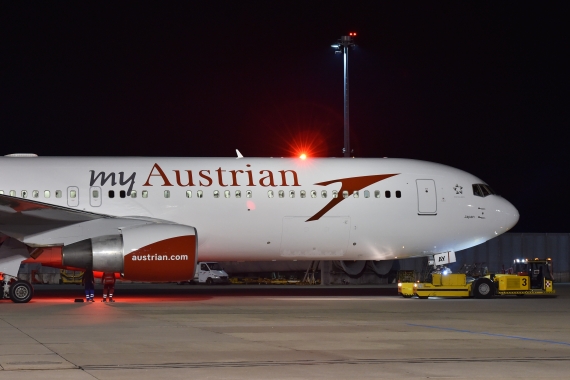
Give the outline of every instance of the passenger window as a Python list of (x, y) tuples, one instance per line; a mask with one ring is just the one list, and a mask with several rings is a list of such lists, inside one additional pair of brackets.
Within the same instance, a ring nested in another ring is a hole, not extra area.
[(16, 191), (14, 190), (10, 190), (10, 196), (11, 196), (15, 197), (16, 195)]
[(95, 198), (99, 198), (99, 191), (97, 190), (93, 190), (92, 193), (92, 197)]
[(220, 195), (218, 190), (214, 190), (213, 194), (214, 198), (219, 198), (219, 194)]
[(198, 190), (197, 193), (197, 197), (199, 198), (203, 198), (203, 192), (202, 190)]
[(343, 199), (344, 197), (345, 199), (348, 198), (349, 194), (348, 195), (348, 190), (347, 192), (346, 190), (342, 192)]
[(317, 192), (315, 190), (311, 190), (311, 198), (316, 198), (317, 196)]
[(164, 190), (164, 198), (170, 198), (170, 191), (168, 190)]
[(60, 190), (56, 190), (55, 194), (56, 198), (61, 198), (62, 196), (62, 191)]
[(230, 198), (230, 192), (229, 190), (225, 190), (224, 193), (224, 197), (226, 198)]
[(137, 198), (137, 192), (136, 190), (132, 190), (131, 193), (131, 198)]
[(369, 198), (370, 194), (371, 193), (367, 190), (364, 191), (364, 196), (365, 198)]
[(39, 196), (39, 191), (35, 190), (32, 192), (32, 197), (34, 198), (38, 198)]
[(379, 190), (375, 190), (374, 193), (375, 198), (380, 198), (380, 196), (381, 192)]
[(47, 191), (44, 191), (44, 198), (50, 198), (51, 195), (49, 190), (45, 190)]
[(240, 190), (236, 190), (235, 193), (235, 197), (237, 198), (241, 198), (241, 192)]
[(26, 190), (22, 190), (24, 191), (21, 191), (21, 197), (23, 198), (27, 198), (28, 192)]
[(385, 191), (385, 196), (386, 198), (390, 198), (391, 196), (391, 192), (389, 191)]
[(483, 194), (479, 186), (480, 185), (474, 184), (472, 186), (473, 190), (473, 194), (476, 196), (483, 197)]
[[(109, 198), (114, 198), (115, 194), (113, 190), (109, 190), (108, 193)], [(56, 197), (59, 198), (58, 195), (58, 191), (56, 191)]]
[(326, 190), (322, 190), (321, 193), (321, 197), (323, 198), (327, 198), (327, 192)]
[(397, 190), (399, 191), (396, 191), (395, 196), (396, 194), (396, 198), (401, 198), (401, 191)]
[(338, 191), (334, 190), (332, 192), (332, 198), (338, 198)]
[(147, 190), (143, 190), (142, 193), (142, 198), (148, 198), (148, 192)]
[(279, 190), (278, 193), (278, 197), (280, 198), (284, 198), (284, 194), (285, 194), (283, 190)]
[(126, 192), (125, 190), (121, 190), (120, 193), (120, 198), (125, 198), (126, 196)]
[(305, 190), (301, 190), (300, 193), (300, 198), (305, 198), (306, 196), (306, 192)]
[(269, 190), (268, 192), (268, 196), (269, 198), (273, 198), (274, 196), (273, 190)]
[(192, 192), (191, 190), (187, 190), (186, 193), (186, 198), (192, 198)]
[(289, 197), (291, 198), (295, 198), (295, 192), (294, 190), (290, 190), (289, 193)]
[(354, 191), (353, 193), (353, 197), (355, 198), (359, 198), (359, 191)]
[(251, 190), (247, 190), (246, 193), (246, 198), (252, 198), (252, 192)]

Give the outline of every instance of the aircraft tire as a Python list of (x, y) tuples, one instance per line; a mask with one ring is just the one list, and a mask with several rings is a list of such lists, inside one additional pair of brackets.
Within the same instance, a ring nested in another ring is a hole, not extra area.
[(33, 295), (33, 288), (29, 282), (22, 280), (18, 280), (11, 284), (9, 294), (11, 300), (15, 303), (27, 303), (32, 299)]
[(209, 277), (206, 281), (207, 286), (208, 285), (212, 285), (213, 284), (213, 280), (210, 278)]
[(481, 299), (485, 299), (492, 298), (495, 293), (495, 287), (493, 283), (490, 279), (486, 278), (480, 278), (474, 282), (473, 291), (475, 298)]

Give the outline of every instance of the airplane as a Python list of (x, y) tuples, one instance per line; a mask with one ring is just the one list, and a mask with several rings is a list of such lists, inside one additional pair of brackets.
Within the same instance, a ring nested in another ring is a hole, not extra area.
[(22, 260), (56, 268), (116, 272), (125, 280), (156, 282), (186, 281), (193, 276), (197, 261), (337, 260), (347, 264), (368, 260), (378, 263), (412, 257), (428, 256), (465, 249), (484, 242), (511, 229), (519, 219), (519, 212), (510, 202), (495, 193), (489, 185), (472, 174), (446, 165), (410, 159), (388, 158), (247, 158), (238, 153), (238, 158), (65, 157), (39, 157), (33, 154), (16, 154), (0, 157), (0, 271), (3, 275), (4, 297), (18, 303), (31, 301), (33, 289), (29, 283), (16, 277)]

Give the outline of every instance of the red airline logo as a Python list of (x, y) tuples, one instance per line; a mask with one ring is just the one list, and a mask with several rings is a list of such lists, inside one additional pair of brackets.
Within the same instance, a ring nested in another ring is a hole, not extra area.
[(333, 183), (341, 182), (342, 185), (337, 198), (333, 198), (328, 204), (313, 216), (306, 221), (308, 222), (317, 220), (345, 199), (342, 192), (347, 191), (350, 196), (353, 193), (373, 184), (388, 178), (398, 175), (399, 174), (389, 174), (355, 177), (340, 179), (317, 183), (314, 185), (326, 186)]

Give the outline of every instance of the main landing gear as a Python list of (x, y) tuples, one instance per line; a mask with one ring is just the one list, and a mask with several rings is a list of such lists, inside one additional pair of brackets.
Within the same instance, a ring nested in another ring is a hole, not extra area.
[(30, 283), (24, 280), (21, 280), (16, 277), (5, 274), (3, 274), (3, 278), (0, 282), (0, 298), (9, 298), (15, 303), (26, 303), (30, 301), (33, 296), (33, 288)]

